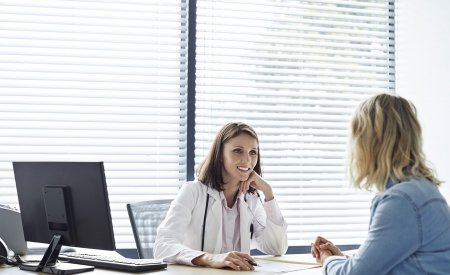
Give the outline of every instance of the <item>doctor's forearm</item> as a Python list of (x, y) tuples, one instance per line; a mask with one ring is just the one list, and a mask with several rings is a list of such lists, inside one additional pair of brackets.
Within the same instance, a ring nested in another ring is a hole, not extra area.
[(266, 203), (267, 202), (273, 200), (274, 198), (273, 192), (271, 187), (269, 188), (267, 189), (269, 190), (265, 190), (263, 191)]
[(207, 253), (205, 253), (191, 260), (192, 264), (199, 266), (207, 266), (208, 262), (207, 257)]

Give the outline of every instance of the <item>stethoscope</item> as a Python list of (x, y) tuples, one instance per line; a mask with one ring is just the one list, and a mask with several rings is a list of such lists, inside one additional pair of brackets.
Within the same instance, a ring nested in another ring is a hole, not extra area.
[[(209, 201), (210, 196), (208, 192), (209, 186), (206, 191), (207, 195), (207, 197), (205, 207), (203, 222), (202, 233), (201, 251), (204, 251), (204, 240), (205, 236), (206, 220)], [(248, 207), (253, 217), (260, 226), (265, 227), (259, 220), (252, 211), (248, 205)], [(250, 238), (252, 239), (254, 230), (253, 223), (251, 223), (250, 226)], [(256, 196), (257, 194), (259, 200), (262, 205), (264, 205), (258, 192), (256, 190)], [(247, 197), (248, 191), (244, 196), (244, 201), (247, 202)]]

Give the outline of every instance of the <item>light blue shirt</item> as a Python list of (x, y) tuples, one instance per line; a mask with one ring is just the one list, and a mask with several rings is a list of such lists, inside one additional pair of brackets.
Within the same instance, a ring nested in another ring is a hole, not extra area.
[(411, 180), (396, 184), (388, 183), (388, 189), (378, 194), (373, 200), (371, 208), (371, 215), (367, 240), (360, 247), (355, 255), (351, 258), (332, 256), (327, 259), (324, 264), (324, 274), (332, 275), (421, 275), (450, 274), (450, 208), (436, 186), (427, 180), (422, 178)]

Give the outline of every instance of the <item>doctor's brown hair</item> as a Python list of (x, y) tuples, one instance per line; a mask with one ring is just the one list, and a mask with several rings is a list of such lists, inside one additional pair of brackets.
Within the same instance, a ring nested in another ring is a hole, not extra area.
[(258, 146), (258, 151), (257, 162), (253, 170), (262, 177), (259, 147), (259, 140), (257, 135), (253, 128), (246, 124), (241, 122), (232, 122), (224, 125), (218, 132), (207, 155), (203, 161), (199, 166), (197, 170), (197, 177), (200, 182), (219, 191), (223, 191), (223, 182), (222, 169), (223, 165), (222, 161), (223, 147), (225, 143), (229, 141), (229, 140), (242, 134), (247, 134), (256, 139)]

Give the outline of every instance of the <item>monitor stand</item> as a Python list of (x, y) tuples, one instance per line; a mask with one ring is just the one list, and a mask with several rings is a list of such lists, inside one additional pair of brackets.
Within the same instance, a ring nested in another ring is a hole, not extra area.
[(73, 274), (94, 270), (93, 266), (82, 265), (62, 262), (58, 262), (58, 258), (62, 245), (62, 235), (55, 235), (52, 239), (40, 262), (26, 262), (20, 265), (20, 269), (30, 271), (47, 273), (52, 274), (64, 275)]

